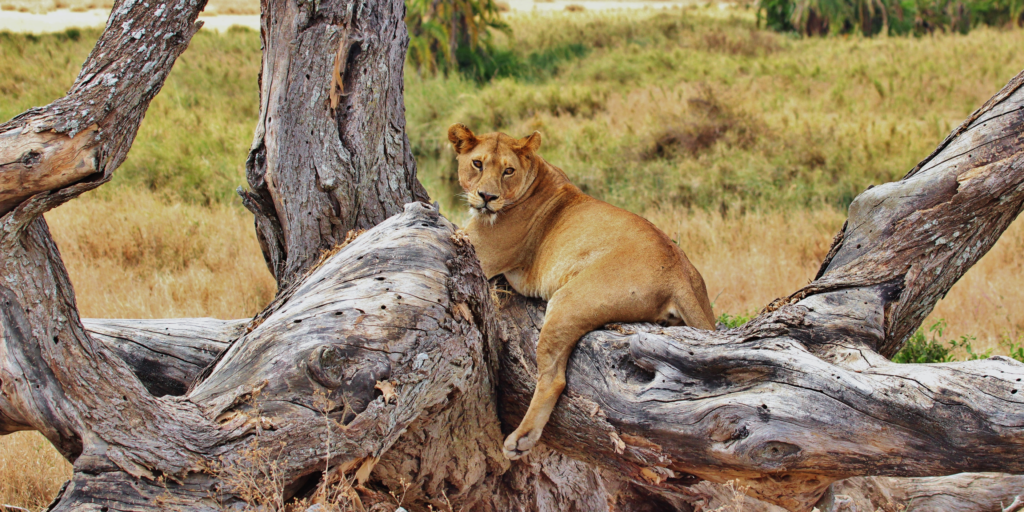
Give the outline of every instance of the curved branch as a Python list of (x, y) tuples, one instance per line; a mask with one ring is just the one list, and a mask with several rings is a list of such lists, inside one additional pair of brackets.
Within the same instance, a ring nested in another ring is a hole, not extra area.
[(113, 8), (107, 26), (67, 95), (44, 107), (32, 109), (0, 125), (0, 249), (5, 251), (16, 242), (21, 231), (40, 214), (82, 193), (107, 182), (126, 156), (150, 102), (160, 90), (174, 63), (201, 25), (196, 19), (206, 0), (169, 0), (157, 6), (131, 0), (120, 0)]
[(225, 321), (209, 318), (184, 318), (180, 319), (152, 320), (83, 319), (83, 324), (88, 335), (96, 342), (101, 344), (126, 363), (153, 396), (183, 395), (196, 377), (224, 351), (231, 342), (240, 337), (250, 320), (246, 319)]

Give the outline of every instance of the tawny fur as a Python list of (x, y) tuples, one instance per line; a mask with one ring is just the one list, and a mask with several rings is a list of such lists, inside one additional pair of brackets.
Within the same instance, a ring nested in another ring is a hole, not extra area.
[(528, 410), (517, 429), (504, 442), (504, 454), (513, 460), (523, 456), (536, 444), (565, 385), (565, 371), (568, 357), (583, 334), (612, 322), (650, 322), (714, 329), (714, 317), (702, 277), (676, 245), (650, 222), (636, 215), (586, 195), (569, 181), (564, 172), (548, 163), (537, 154), (542, 139), (539, 132), (520, 140), (498, 132), (476, 136), (466, 127), (458, 123), (449, 128), (448, 136), (457, 154), (460, 184), (465, 191), (473, 215), (466, 228), (488, 279), (503, 273), (516, 292), (549, 301), (537, 349), (538, 384)]

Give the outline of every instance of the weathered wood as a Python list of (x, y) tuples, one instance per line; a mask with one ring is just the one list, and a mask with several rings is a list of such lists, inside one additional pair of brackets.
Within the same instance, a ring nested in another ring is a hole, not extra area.
[(850, 497), (860, 510), (898, 510), (903, 505), (905, 512), (980, 512), (987, 511), (1004, 512), (1024, 490), (1024, 476), (987, 473), (966, 473), (944, 477), (920, 478), (866, 477), (848, 479), (835, 484), (835, 493)]
[[(160, 508), (151, 501), (162, 495), (163, 503), (190, 503), (192, 509), (211, 509), (238, 500), (239, 491), (226, 486), (211, 494), (211, 483), (248, 463), (254, 441), (265, 447), (288, 446), (275, 461), (282, 489), (300, 490), (326, 467), (357, 473), (359, 469), (409, 478), (405, 464), (418, 462), (409, 503), (439, 503), (443, 494), (473, 510), (498, 510), (491, 491), (510, 463), (502, 457), (491, 375), (485, 360), (487, 339), (473, 318), (489, 318), (487, 288), (469, 247), (454, 236), (454, 228), (431, 208), (413, 202), (405, 212), (364, 235), (310, 272), (285, 300), (225, 352), (210, 375), (185, 397), (153, 398), (119, 360), (79, 330), (73, 339), (62, 334), (57, 342), (35, 335), (27, 319), (32, 313), (6, 287), (2, 335), (9, 349), (21, 349), (14, 359), (23, 362), (22, 369), (75, 370), (67, 384), (56, 375), (35, 374), (4, 381), (5, 396), (35, 398), (14, 388), (24, 381), (52, 392), (31, 405), (48, 404), (47, 417), (20, 425), (40, 429), (63, 428), (47, 434), (75, 461), (75, 475), (56, 510), (75, 509), (84, 502), (105, 503), (113, 509)], [(2, 417), (23, 420), (22, 404), (0, 403)], [(377, 382), (391, 382), (396, 395), (385, 401)], [(42, 289), (68, 290), (67, 286), (36, 279)], [(449, 266), (459, 269), (464, 278), (452, 281)], [(457, 443), (460, 436), (476, 436), (477, 443)], [(388, 458), (388, 450), (395, 444), (401, 458)], [(68, 361), (97, 360), (84, 368)], [(433, 442), (459, 449), (438, 450)], [(90, 321), (94, 329), (112, 331)], [(171, 480), (153, 480), (163, 474)]]
[(350, 229), (369, 229), (402, 210), (404, 203), (427, 200), (427, 194), (416, 178), (415, 162), (405, 129), (403, 69), (408, 38), (402, 0), (296, 2), (292, 0), (264, 0), (260, 29), (263, 49), (260, 110), (256, 132), (246, 164), (249, 190), (239, 189), (243, 202), (256, 217), (256, 230), (266, 261), (282, 290), (318, 260), (320, 253), (342, 242)]
[(226, 349), (230, 342), (240, 337), (250, 320), (246, 319), (227, 321), (209, 318), (187, 318), (160, 320), (83, 319), (83, 325), (88, 335), (95, 341), (103, 345), (127, 364), (151, 394), (155, 396), (173, 395), (182, 396), (196, 377)]
[[(527, 459), (513, 464), (500, 480), (504, 510), (685, 510), (694, 505), (712, 509), (726, 505), (748, 512), (778, 512), (785, 509), (739, 494), (736, 486), (728, 487), (706, 482), (688, 488), (685, 494), (673, 496), (660, 487), (622, 480), (622, 473), (605, 470), (599, 474), (590, 466), (544, 447)], [(94, 340), (114, 348), (145, 384), (147, 374), (165, 375), (180, 371), (185, 373), (176, 383), (190, 382), (206, 363), (212, 362), (226, 342), (245, 324), (247, 320), (183, 319), (150, 321), (85, 319), (83, 323)], [(896, 510), (902, 506), (909, 512), (918, 511), (979, 512), (997, 510), (1010, 505), (1024, 490), (1024, 476), (995, 473), (964, 473), (950, 476), (925, 478), (855, 477), (833, 483), (834, 495), (849, 498), (857, 510)], [(410, 457), (398, 447), (393, 447), (378, 464), (372, 477), (385, 479), (399, 487), (404, 476), (398, 467)], [(413, 445), (425, 442), (433, 436), (415, 439)], [(181, 365), (181, 359), (199, 362), (194, 365)], [(197, 346), (197, 340), (205, 340), (209, 345)], [(388, 469), (390, 459), (394, 459), (396, 467)], [(513, 345), (510, 352), (519, 353)], [(155, 354), (171, 354), (167, 358)], [(499, 325), (508, 323), (500, 318)]]
[[(45, 107), (34, 108), (0, 125), (0, 216), (0, 247), (5, 249), (17, 239), (17, 233), (41, 213), (107, 181), (126, 156), (150, 101), (159, 91), (173, 64), (200, 26), (195, 20), (206, 0), (170, 0), (154, 6), (133, 0), (121, 0), (113, 7), (107, 29), (97, 43), (67, 95)], [(17, 211), (7, 215), (17, 205)]]
[[(265, 254), (280, 283), (291, 285), (221, 360), (221, 365), (202, 373), (188, 397), (152, 396), (179, 393), (186, 379), (237, 326), (192, 321), (198, 341), (152, 332), (153, 324), (91, 322), (91, 336), (78, 320), (71, 285), (40, 213), (108, 180), (127, 152), (146, 107), (198, 25), (192, 24), (204, 2), (185, 0), (154, 6), (133, 0), (121, 0), (114, 8), (108, 26), (70, 94), (47, 108), (30, 111), (2, 126), (0, 193), (3, 296), (0, 302), (0, 433), (30, 428), (42, 431), (75, 466), (75, 477), (63, 492), (56, 510), (103, 505), (112, 509), (219, 508), (245, 497), (223, 476), (252, 463), (253, 443), (288, 440), (294, 455), (272, 482), (260, 482), (284, 498), (314, 484), (321, 467), (361, 476), (372, 467), (397, 491), (411, 490), (411, 504), (448, 502), (500, 511), (512, 494), (494, 492), (510, 465), (496, 450), (500, 439), (492, 382), (495, 368), (482, 372), (481, 334), (460, 327), (458, 342), (436, 343), (413, 353), (415, 368), (395, 378), (396, 386), (417, 396), (397, 394), (407, 415), (359, 423), (357, 410), (375, 408), (376, 382), (399, 352), (355, 347), (362, 339), (351, 336), (287, 366), (282, 358), (262, 360), (277, 372), (301, 370), (286, 375), (287, 387), (249, 370), (244, 359), (282, 353), (297, 357), (293, 347), (270, 335), (310, 334), (336, 340), (340, 331), (335, 325), (310, 333), (269, 317), (305, 298), (301, 282), (322, 253), (339, 242), (349, 227), (369, 227), (397, 212), (410, 199), (424, 198), (404, 130), (401, 72), (406, 41), (402, 3), (267, 2), (263, 16), (265, 57), (260, 120), (248, 168), (253, 191), (242, 196), (255, 212)], [(461, 293), (460, 318), (435, 307), (420, 314), (453, 325), (491, 317), (469, 307), (487, 292), (475, 266), (461, 262), (459, 279), (448, 277), (442, 293)], [(543, 487), (558, 505), (593, 502), (593, 495), (574, 496), (573, 478), (594, 471), (557, 458), (516, 472), (535, 479), (543, 467), (556, 468), (566, 481)], [(386, 331), (388, 342), (425, 343), (445, 331), (418, 325), (360, 324), (366, 317), (388, 317), (384, 312), (332, 320)], [(366, 371), (347, 376), (338, 364), (359, 356)], [(357, 441), (333, 447), (330, 432), (335, 426)], [(339, 47), (324, 76), (323, 44)], [(416, 289), (405, 298), (414, 310), (428, 307)], [(423, 384), (427, 360), (446, 365)], [(317, 404), (329, 406), (322, 423), (315, 421)], [(331, 99), (330, 110), (309, 98)], [(422, 246), (443, 254), (436, 241)], [(326, 149), (301, 151), (303, 143)], [(324, 387), (322, 402), (311, 388)], [(438, 273), (406, 279), (442, 278)], [(180, 342), (176, 353), (163, 349)], [(436, 210), (425, 224), (437, 222)], [(462, 260), (473, 258), (461, 248)]]

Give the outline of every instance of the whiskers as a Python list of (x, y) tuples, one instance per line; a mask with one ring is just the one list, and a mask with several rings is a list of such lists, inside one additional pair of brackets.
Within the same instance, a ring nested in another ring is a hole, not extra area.
[(493, 208), (494, 205), (489, 205), (485, 203), (475, 205), (473, 200), (471, 200), (477, 196), (464, 191), (455, 195), (456, 198), (464, 200), (468, 205), (468, 214), (473, 218), (484, 215), (492, 226), (495, 222), (501, 207), (499, 204), (498, 209)]

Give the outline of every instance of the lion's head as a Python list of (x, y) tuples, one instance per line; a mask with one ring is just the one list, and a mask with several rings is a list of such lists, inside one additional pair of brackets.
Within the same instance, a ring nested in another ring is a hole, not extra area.
[(516, 203), (526, 194), (537, 175), (537, 159), (535, 153), (542, 143), (539, 131), (523, 139), (517, 139), (498, 132), (477, 136), (463, 124), (455, 124), (448, 129), (448, 136), (457, 154), (459, 182), (465, 193), (473, 214), (495, 215), (501, 210)]

